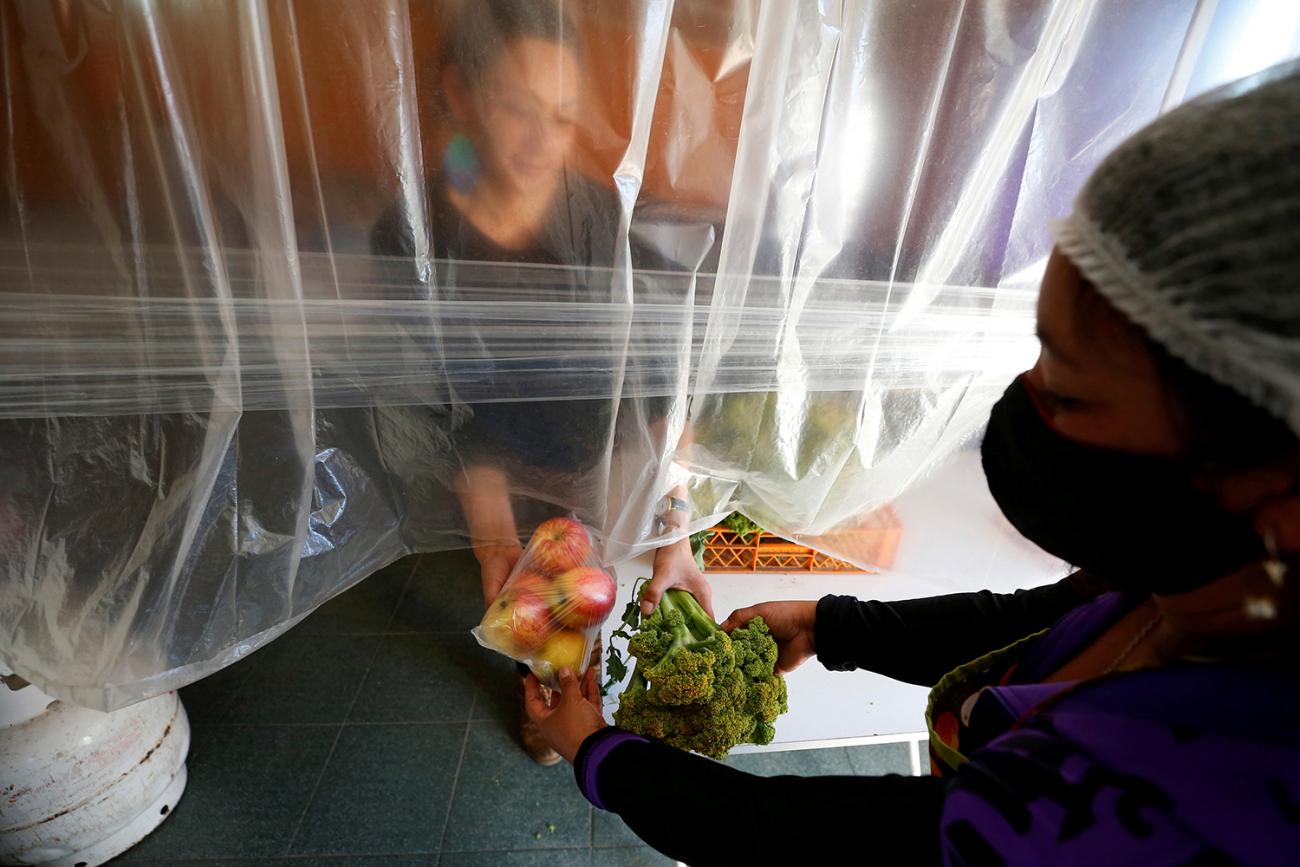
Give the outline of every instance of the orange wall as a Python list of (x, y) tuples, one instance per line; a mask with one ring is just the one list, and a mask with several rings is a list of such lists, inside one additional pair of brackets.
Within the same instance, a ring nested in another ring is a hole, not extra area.
[[(51, 1), (0, 5), (7, 92), (12, 95), (13, 130), (5, 129), (0, 148), (10, 149), (25, 207), (84, 201), (91, 190), (114, 209), (124, 207), (132, 170), (137, 184), (150, 184), (151, 130), (169, 129), (161, 95), (171, 89), (206, 170), (236, 179), (258, 121), (248, 21), (231, 14), (228, 2), (162, 4), (157, 20), (145, 22), (134, 7), (104, 9), (97, 3)], [(401, 95), (415, 88), (426, 164), (434, 165), (449, 132), (438, 109), (439, 51), (455, 2), (357, 3), (353, 0), (300, 0), (266, 4), (287, 163), (294, 188), (315, 187), (314, 165), (323, 187), (396, 187), (397, 108)], [(725, 204), (747, 78), (747, 63), (719, 75), (727, 33), (676, 20), (656, 99), (644, 178), (643, 197), (716, 208)], [(591, 98), (580, 141), (578, 164), (593, 177), (609, 179), (625, 152), (631, 127), (636, 22), (626, 2), (578, 0), (566, 6), (586, 37)], [(154, 55), (154, 33), (162, 39), (162, 53)], [(409, 51), (412, 64), (395, 61)]]

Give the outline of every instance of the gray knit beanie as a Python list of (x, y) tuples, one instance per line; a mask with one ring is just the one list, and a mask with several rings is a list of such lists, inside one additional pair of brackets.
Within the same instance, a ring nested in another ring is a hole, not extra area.
[(1102, 162), (1077, 197), (1073, 215), (1054, 224), (1059, 248), (1108, 301), (1179, 359), (1281, 418), (1300, 436), (1300, 63), (1290, 62), (1215, 91), (1171, 111), (1129, 138)]

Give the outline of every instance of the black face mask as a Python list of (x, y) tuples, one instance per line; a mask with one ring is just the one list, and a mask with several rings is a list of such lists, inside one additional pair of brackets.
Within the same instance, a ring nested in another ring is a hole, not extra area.
[(1191, 487), (1186, 469), (1167, 459), (1081, 445), (1056, 433), (1039, 413), (1022, 377), (1016, 379), (994, 406), (982, 447), (983, 465), (992, 495), (1003, 513), (1022, 535), (1052, 554), (1124, 589), (1168, 594), (1189, 591), (1266, 556), (1262, 544), (1249, 518), (1223, 511), (1212, 499)]

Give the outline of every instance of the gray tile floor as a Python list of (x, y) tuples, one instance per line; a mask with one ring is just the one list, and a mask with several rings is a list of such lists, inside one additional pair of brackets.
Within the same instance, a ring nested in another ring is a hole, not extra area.
[[(467, 551), (407, 558), (376, 574), (323, 607), (287, 635), (243, 661), (182, 691), (193, 732), (187, 792), (158, 831), (114, 862), (167, 864), (384, 865), (473, 865), (653, 865), (673, 863), (644, 846), (616, 816), (592, 809), (576, 790), (568, 764), (540, 769), (523, 754), (515, 738), (519, 710), (510, 661), (481, 649), (467, 632), (480, 615), (476, 565)], [(907, 747), (890, 745), (736, 756), (727, 762), (757, 775), (910, 773)]]

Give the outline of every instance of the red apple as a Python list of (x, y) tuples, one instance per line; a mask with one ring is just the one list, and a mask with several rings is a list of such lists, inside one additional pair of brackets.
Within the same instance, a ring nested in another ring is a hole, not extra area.
[(550, 578), (531, 570), (525, 569), (515, 575), (509, 582), (506, 589), (510, 592), (524, 592), (531, 593), (549, 603), (554, 603), (559, 594), (554, 581)]
[(541, 682), (553, 687), (558, 683), (560, 671), (565, 668), (571, 669), (575, 675), (581, 675), (588, 651), (586, 637), (581, 633), (567, 629), (561, 629), (553, 634), (532, 657), (531, 668)]
[(556, 579), (555, 585), (564, 600), (555, 610), (555, 616), (565, 625), (579, 630), (602, 623), (614, 606), (616, 593), (615, 581), (603, 570), (595, 567), (580, 566), (565, 572)]
[(577, 521), (567, 518), (553, 518), (539, 525), (530, 542), (529, 551), (536, 569), (549, 575), (557, 575), (583, 564), (590, 552), (590, 540), (584, 527)]
[(483, 632), (494, 646), (511, 656), (521, 656), (541, 646), (552, 632), (550, 607), (537, 594), (525, 591), (510, 591), (502, 594), (492, 605), (483, 620)]

